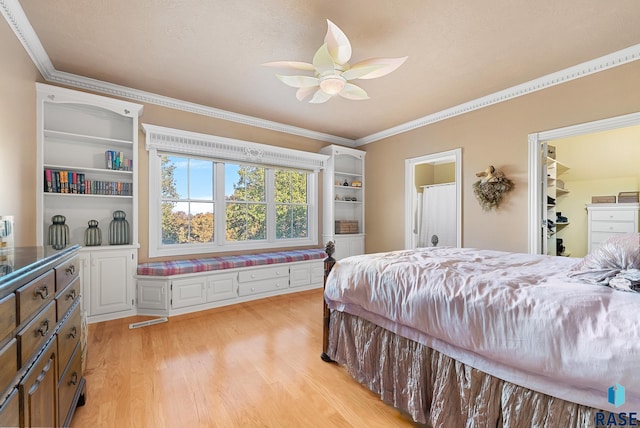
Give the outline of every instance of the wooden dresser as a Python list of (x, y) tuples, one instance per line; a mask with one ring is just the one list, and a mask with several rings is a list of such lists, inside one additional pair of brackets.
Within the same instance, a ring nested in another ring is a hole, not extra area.
[(636, 203), (603, 203), (601, 204), (587, 204), (588, 218), (588, 251), (590, 252), (600, 247), (609, 238), (639, 231), (639, 220), (640, 204)]
[(58, 427), (69, 426), (76, 406), (84, 404), (85, 383), (81, 370), (80, 334), (81, 327), (79, 264), (77, 255), (78, 245), (59, 251), (46, 247), (28, 247), (3, 250), (0, 254), (0, 426), (39, 427)]

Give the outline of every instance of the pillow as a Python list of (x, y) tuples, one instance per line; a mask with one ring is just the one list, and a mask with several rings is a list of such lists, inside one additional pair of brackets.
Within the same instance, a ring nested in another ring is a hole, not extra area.
[(630, 291), (640, 290), (640, 233), (630, 233), (610, 238), (600, 247), (590, 253), (571, 269), (569, 276), (579, 278), (591, 283), (596, 283)]

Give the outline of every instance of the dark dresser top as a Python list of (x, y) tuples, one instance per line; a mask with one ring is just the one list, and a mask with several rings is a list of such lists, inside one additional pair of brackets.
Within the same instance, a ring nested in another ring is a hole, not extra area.
[(78, 245), (74, 245), (61, 250), (54, 250), (51, 246), (29, 247), (18, 247), (7, 249), (0, 250), (0, 299), (13, 292), (21, 285), (54, 267), (70, 256), (78, 251), (81, 247)]

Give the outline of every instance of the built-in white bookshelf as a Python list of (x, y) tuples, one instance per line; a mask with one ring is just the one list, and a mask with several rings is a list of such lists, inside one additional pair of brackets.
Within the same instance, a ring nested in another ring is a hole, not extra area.
[[(91, 322), (134, 314), (134, 280), (138, 243), (138, 202), (137, 158), (138, 144), (138, 118), (142, 111), (141, 105), (50, 85), (37, 83), (37, 212), (36, 233), (38, 245), (50, 245), (48, 230), (54, 215), (64, 215), (69, 231), (68, 245), (78, 244), (83, 246), (79, 256), (83, 272), (83, 305)], [(115, 211), (123, 211), (129, 224), (128, 242), (118, 245), (109, 245), (109, 227)], [(101, 246), (85, 246), (85, 233), (89, 220), (97, 220), (102, 237)]]
[(360, 150), (348, 148), (336, 145), (331, 145), (321, 149), (322, 153), (330, 156), (323, 177), (323, 242), (335, 241), (336, 251), (334, 257), (338, 259), (353, 255), (363, 254), (365, 242), (365, 152)]

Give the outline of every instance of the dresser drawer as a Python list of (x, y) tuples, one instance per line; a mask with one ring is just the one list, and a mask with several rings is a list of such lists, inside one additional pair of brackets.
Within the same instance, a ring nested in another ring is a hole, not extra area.
[(20, 417), (19, 398), (18, 389), (14, 389), (9, 395), (7, 399), (2, 404), (0, 401), (0, 427), (18, 427), (20, 423)]
[(239, 288), (238, 290), (239, 296), (243, 296), (262, 293), (270, 291), (282, 290), (288, 288), (288, 277), (283, 278), (278, 278), (259, 281), (242, 283), (239, 283)]
[(75, 301), (80, 294), (80, 280), (77, 276), (70, 285), (68, 285), (62, 292), (58, 294), (56, 298), (57, 316), (57, 320), (60, 321), (64, 316), (68, 310)]
[(56, 310), (54, 302), (50, 302), (47, 307), (40, 312), (36, 317), (19, 332), (17, 336), (20, 353), (20, 367), (22, 367), (33, 355), (36, 350), (41, 347), (52, 334), (56, 326)]
[(80, 347), (78, 346), (75, 351), (67, 368), (62, 375), (58, 384), (58, 426), (64, 426), (72, 406), (73, 400), (81, 381), (81, 358)]
[(242, 283), (243, 282), (256, 281), (275, 278), (280, 278), (285, 277), (288, 282), (289, 271), (289, 267), (285, 265), (280, 266), (261, 268), (240, 271), (238, 277), (238, 281)]
[(11, 333), (13, 332), (17, 325), (16, 308), (16, 301), (15, 294), (13, 293), (0, 300), (0, 342)]
[(592, 219), (595, 221), (629, 221), (633, 222), (635, 220), (635, 216), (636, 212), (631, 210), (619, 211), (614, 210), (608, 211), (598, 211), (594, 210), (592, 213)]
[(80, 340), (81, 325), (80, 306), (76, 304), (70, 317), (66, 319), (58, 332), (58, 372), (61, 376), (73, 352)]
[(627, 233), (638, 232), (635, 229), (635, 224), (632, 222), (606, 222), (594, 221), (591, 225), (592, 232), (598, 232), (621, 233)]
[(14, 338), (1, 349), (0, 350), (0, 394), (8, 389), (12, 380), (13, 380), (17, 373), (18, 368), (17, 365), (18, 358), (17, 345), (17, 340)]
[[(54, 299), (55, 291), (55, 278), (54, 271), (50, 271), (28, 283), (24, 286), (18, 289), (16, 293), (17, 298), (18, 318), (18, 323), (22, 324), (29, 320), (39, 309)], [(51, 328), (56, 324), (54, 323)]]
[(56, 359), (55, 340), (51, 340), (47, 345), (26, 374), (22, 379), (19, 385), (21, 400), (21, 409), (23, 422), (25, 427), (52, 427), (56, 425), (56, 410), (55, 406), (57, 393)]
[(59, 265), (54, 268), (55, 276), (56, 292), (62, 290), (70, 283), (79, 276), (79, 261), (78, 257), (73, 257), (73, 258)]

